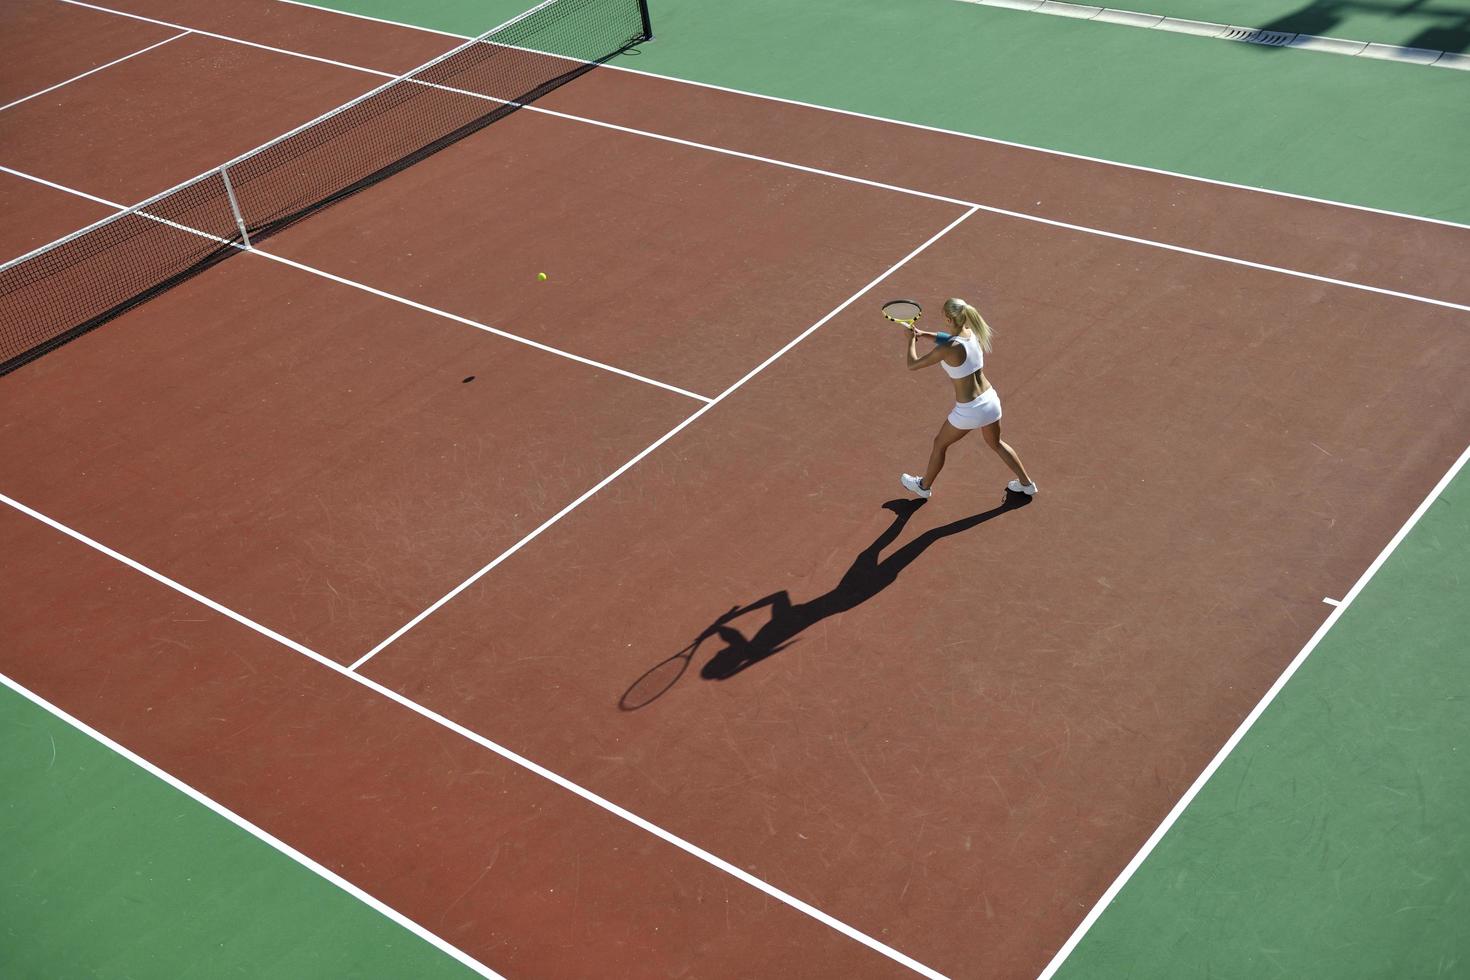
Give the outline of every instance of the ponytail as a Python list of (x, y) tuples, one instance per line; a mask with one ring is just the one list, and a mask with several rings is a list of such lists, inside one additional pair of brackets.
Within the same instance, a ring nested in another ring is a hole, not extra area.
[(992, 342), (994, 331), (981, 315), (977, 309), (962, 299), (952, 298), (944, 304), (946, 312), (961, 319), (976, 335), (982, 349), (987, 353), (992, 350)]

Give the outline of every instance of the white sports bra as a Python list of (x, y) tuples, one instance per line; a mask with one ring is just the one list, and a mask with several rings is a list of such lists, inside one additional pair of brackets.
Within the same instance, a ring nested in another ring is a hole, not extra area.
[(947, 362), (941, 360), (941, 365), (947, 374), (953, 379), (962, 379), (980, 370), (983, 366), (983, 352), (978, 339), (974, 334), (956, 336), (952, 342), (961, 346), (966, 351), (966, 358), (960, 366), (952, 366)]

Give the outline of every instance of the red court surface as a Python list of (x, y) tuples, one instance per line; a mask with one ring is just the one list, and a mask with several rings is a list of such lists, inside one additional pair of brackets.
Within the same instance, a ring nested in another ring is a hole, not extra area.
[(65, 691), (65, 701), (94, 724), (209, 796), (253, 820), (391, 903), (403, 903), (429, 929), (510, 975), (688, 975), (708, 972), (712, 962), (737, 962), (764, 975), (842, 973), (851, 976), (900, 976), (906, 972), (832, 930), (465, 740), (8, 508), (0, 508), (0, 547), (26, 561), (0, 564), (0, 577), (11, 602), (30, 610), (24, 622), (5, 615), (8, 643), (3, 671), (38, 690)]
[(233, 0), (229, 3), (198, 4), (195, 0), (122, 0), (99, 5), (117, 12), (111, 15), (120, 24), (119, 13), (165, 22), (201, 32), (213, 33), (310, 57), (343, 62), (396, 75), (409, 70), (460, 44), (462, 39), (426, 31), (398, 27), (344, 16), (335, 12), (272, 0)]
[[(537, 106), (624, 126), (963, 199), (1031, 215), (1291, 269), (1465, 304), (1470, 302), (1470, 231), (1462, 226), (1401, 217), (1157, 173), (766, 99), (624, 71), (602, 72), (597, 85), (569, 86), (550, 95)], [(666, 96), (673, 84), (678, 98)]]
[[(635, 678), (696, 639), (723, 612), (784, 589), (797, 604), (824, 595), (893, 519), (878, 506), (895, 495), (896, 471), (918, 465), (945, 393), (898, 372), (898, 343), (878, 344), (869, 308), (846, 312), (650, 459), (367, 664), (366, 674), (685, 835), (792, 891), (824, 880), (821, 908), (955, 976), (1034, 974), (1324, 618), (1323, 596), (1342, 594), (1456, 456), (1449, 435), (1470, 420), (1456, 365), (1465, 357), (1464, 315), (1320, 290), (1252, 270), (1223, 276), (1200, 261), (1132, 246), (1100, 248), (1063, 232), (976, 216), (884, 284), (896, 296), (962, 277), (979, 256), (1007, 287), (991, 304), (1001, 334), (1011, 438), (1034, 472), (1051, 474), (1043, 498), (936, 540), (889, 585), (881, 567), (848, 584), (865, 601), (826, 619), (768, 630), (769, 609), (733, 621), (758, 650), (795, 642), (728, 680), (703, 680), (697, 671), (725, 645), (710, 639), (673, 690), (634, 714), (612, 709)], [(999, 464), (966, 445), (892, 549), (1001, 503)], [(1390, 318), (1413, 326), (1414, 352), (1377, 348), (1366, 325)], [(1033, 259), (1043, 253), (1076, 271), (1066, 288)], [(1236, 330), (1293, 309), (1290, 326)], [(537, 615), (540, 595), (576, 597)], [(846, 385), (824, 383), (840, 362)]]
[[(44, 173), (47, 179), (127, 205), (189, 179), (376, 86), (379, 77), (198, 35), (187, 35), (160, 47), (0, 113), (0, 136), (5, 165), (29, 173)], [(97, 143), (100, 133), (108, 133), (105, 153)]]
[[(906, 972), (886, 947), (948, 976), (1034, 976), (1307, 639), (1459, 453), (1470, 405), (1459, 367), (1470, 352), (1464, 275), (1465, 229), (1183, 180), (598, 68), (537, 106), (824, 170), (818, 173), (525, 110), (262, 243), (262, 255), (239, 255), (0, 381), (0, 493), (118, 554), (106, 556), (14, 506), (0, 509), (5, 605), (0, 670), (330, 868), (494, 969), (511, 975), (886, 976)], [(1029, 504), (1003, 495), (1007, 472), (974, 438), (955, 447), (932, 502), (899, 502), (898, 473), (921, 467), (950, 393), (937, 377), (903, 372), (901, 334), (875, 314), (883, 298), (958, 293), (978, 302), (999, 333), (988, 371), (1006, 403), (1006, 432), (1043, 488)], [(236, 136), (205, 129), (168, 161), (161, 150), (89, 178), (143, 195), (239, 152)], [(373, 84), (362, 74), (274, 54), (279, 89), (337, 102)], [(190, 71), (189, 37), (115, 66), (147, 93)], [(375, 67), (445, 39), (351, 21)], [(283, 6), (238, 5), (228, 25), (250, 39), (298, 37)], [(84, 176), (61, 149), (7, 165), (65, 185)], [(637, 680), (694, 646), (688, 665), (668, 688), (629, 700)], [(262, 99), (253, 126), (279, 132), (315, 109)], [(593, 802), (507, 759), (499, 745), (586, 789)], [(101, 159), (128, 160), (137, 136), (119, 125)], [(1300, 271), (1307, 277), (1160, 247), (1164, 244)], [(62, 101), (35, 131), (64, 132)], [(132, 5), (177, 22), (179, 4)], [(1045, 219), (970, 210), (968, 200)], [(1396, 297), (1310, 275), (1419, 295)]]
[(0, 210), (9, 220), (0, 221), (0, 252), (6, 261), (38, 248), (112, 213), (113, 208), (0, 171)]
[(161, 25), (120, 18), (115, 15), (70, 4), (31, 1), (9, 2), (0, 7), (0, 29), (9, 47), (6, 69), (0, 73), (0, 105), (7, 105), (174, 36), (178, 31)]
[[(267, 251), (712, 398), (865, 283), (965, 211), (962, 206), (806, 173), (523, 111), (496, 124), (496, 138), (466, 141), (398, 175), (393, 194), (362, 195), (270, 241)], [(554, 380), (573, 414), (582, 414), (574, 388)]]

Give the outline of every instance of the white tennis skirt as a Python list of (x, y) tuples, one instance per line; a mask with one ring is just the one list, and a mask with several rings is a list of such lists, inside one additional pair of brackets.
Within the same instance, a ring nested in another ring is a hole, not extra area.
[(1000, 420), (1002, 413), (1000, 400), (996, 389), (992, 387), (972, 401), (956, 404), (948, 417), (948, 422), (957, 429), (968, 430), (982, 427)]

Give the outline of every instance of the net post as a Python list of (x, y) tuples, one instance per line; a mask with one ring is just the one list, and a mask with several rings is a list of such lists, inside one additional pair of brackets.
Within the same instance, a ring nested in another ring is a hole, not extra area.
[(229, 177), (227, 167), (222, 166), (219, 170), (224, 183), (232, 213), (235, 219), (246, 249), (252, 247), (247, 230), (240, 211), (232, 184)]
[(654, 36), (652, 28), (651, 19), (648, 0), (638, 0), (642, 21), (642, 31), (644, 40), (652, 40)]

